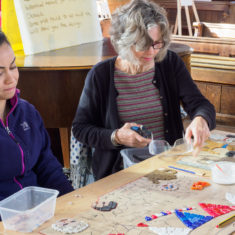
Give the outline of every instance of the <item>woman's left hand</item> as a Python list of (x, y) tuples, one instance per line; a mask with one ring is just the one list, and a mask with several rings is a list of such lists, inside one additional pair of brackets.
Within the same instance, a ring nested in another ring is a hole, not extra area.
[(185, 138), (188, 143), (190, 142), (192, 137), (194, 138), (193, 145), (195, 150), (194, 155), (197, 155), (203, 145), (203, 143), (207, 140), (210, 135), (210, 131), (206, 120), (202, 117), (200, 116), (196, 116), (198, 117), (195, 117), (187, 128), (186, 130), (185, 137)]

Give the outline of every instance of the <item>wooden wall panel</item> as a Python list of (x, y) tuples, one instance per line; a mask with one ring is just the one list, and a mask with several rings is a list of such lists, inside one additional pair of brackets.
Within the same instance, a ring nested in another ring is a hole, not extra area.
[(131, 1), (129, 0), (108, 0), (108, 2), (109, 8), (111, 13), (118, 7), (127, 3)]
[(221, 99), (221, 113), (233, 115), (235, 115), (235, 87), (229, 86), (225, 86), (225, 84), (222, 88)]
[[(231, 22), (233, 19), (232, 15), (234, 11), (234, 2), (224, 1), (217, 1), (207, 2), (199, 1), (195, 1), (195, 3), (198, 13), (200, 21), (215, 23), (235, 23), (235, 22)], [(175, 22), (177, 5), (177, 1), (175, 0), (150, 0), (157, 3), (162, 6), (166, 9), (168, 14), (168, 18), (171, 24)], [(186, 19), (184, 10), (182, 10), (182, 22), (186, 27)], [(191, 8), (189, 8), (190, 12), (190, 15), (193, 16), (193, 13)], [(113, 0), (108, 0), (111, 1), (115, 1)]]
[(21, 97), (27, 100), (33, 104), (37, 108), (41, 115), (47, 128), (70, 127), (74, 118), (77, 107), (79, 100), (84, 84), (85, 78), (87, 74), (88, 70), (66, 70), (62, 71), (58, 70), (44, 71), (33, 71), (23, 70), (19, 69), (20, 73), (20, 77), (18, 87), (21, 91)]
[(207, 85), (205, 83), (201, 82), (195, 82), (197, 86), (200, 90), (203, 95), (206, 96), (206, 87)]
[(193, 78), (195, 81), (208, 82), (223, 84), (229, 84), (235, 86), (235, 70), (226, 70), (209, 68), (199, 67), (194, 67), (194, 63), (191, 63), (192, 67), (191, 68), (191, 74)]
[(221, 85), (217, 84), (206, 83), (202, 82), (196, 82), (196, 83), (198, 87), (202, 93), (214, 106), (217, 113), (221, 112), (221, 107), (220, 109), (221, 103), (220, 104), (221, 97)]
[[(199, 1), (195, 1), (195, 4), (198, 12), (199, 18), (201, 22), (222, 23), (235, 23), (235, 18), (234, 14), (235, 10), (235, 2), (233, 1), (213, 1), (209, 2)], [(150, 0), (157, 3), (166, 9), (169, 22), (172, 27), (174, 26), (176, 18), (177, 8), (177, 1), (175, 0)], [(116, 8), (129, 2), (131, 0), (108, 0), (110, 10), (111, 14)], [(188, 30), (184, 8), (182, 10), (182, 27), (183, 35), (188, 35)], [(194, 20), (195, 21), (193, 12), (191, 7), (190, 6), (189, 10), (191, 18), (191, 24)]]
[(214, 106), (216, 111), (216, 120), (218, 124), (228, 125), (235, 126), (235, 87), (231, 85), (218, 84), (205, 82), (197, 82), (199, 81), (195, 82), (202, 93)]
[(216, 112), (221, 112), (221, 85), (213, 84), (207, 84), (207, 92), (206, 96), (210, 102), (214, 105)]

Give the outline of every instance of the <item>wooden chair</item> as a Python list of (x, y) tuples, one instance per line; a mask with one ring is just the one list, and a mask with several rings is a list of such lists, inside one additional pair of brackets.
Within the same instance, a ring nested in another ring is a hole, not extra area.
[(195, 30), (194, 36), (199, 37), (203, 37), (220, 38), (226, 38), (235, 39), (235, 24), (216, 23), (200, 22), (195, 22), (194, 21), (193, 26)]

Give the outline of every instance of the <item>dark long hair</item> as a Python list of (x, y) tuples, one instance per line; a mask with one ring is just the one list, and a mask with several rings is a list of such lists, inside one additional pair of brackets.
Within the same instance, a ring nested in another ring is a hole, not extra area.
[(5, 34), (0, 30), (0, 46), (4, 43), (8, 43), (6, 44), (10, 45), (10, 43)]

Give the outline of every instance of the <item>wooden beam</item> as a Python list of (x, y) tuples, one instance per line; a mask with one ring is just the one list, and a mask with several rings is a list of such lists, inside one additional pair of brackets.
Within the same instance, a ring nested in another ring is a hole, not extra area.
[(196, 7), (194, 1), (192, 1), (192, 7), (196, 21), (199, 22), (200, 22), (199, 18)]
[(61, 143), (62, 152), (63, 156), (64, 167), (69, 169), (70, 167), (70, 143), (69, 145), (70, 141), (70, 129), (68, 128), (59, 128)]
[(198, 81), (206, 82), (210, 82), (222, 84), (235, 85), (235, 71), (226, 70), (218, 69), (207, 68), (197, 67), (192, 66), (191, 69), (191, 73), (193, 80)]
[(182, 29), (181, 14), (181, 4), (180, 0), (177, 0), (177, 15), (178, 29), (178, 35), (182, 35)]
[(193, 36), (192, 33), (192, 28), (190, 18), (188, 6), (185, 6), (185, 11), (187, 23), (189, 35), (192, 36)]

